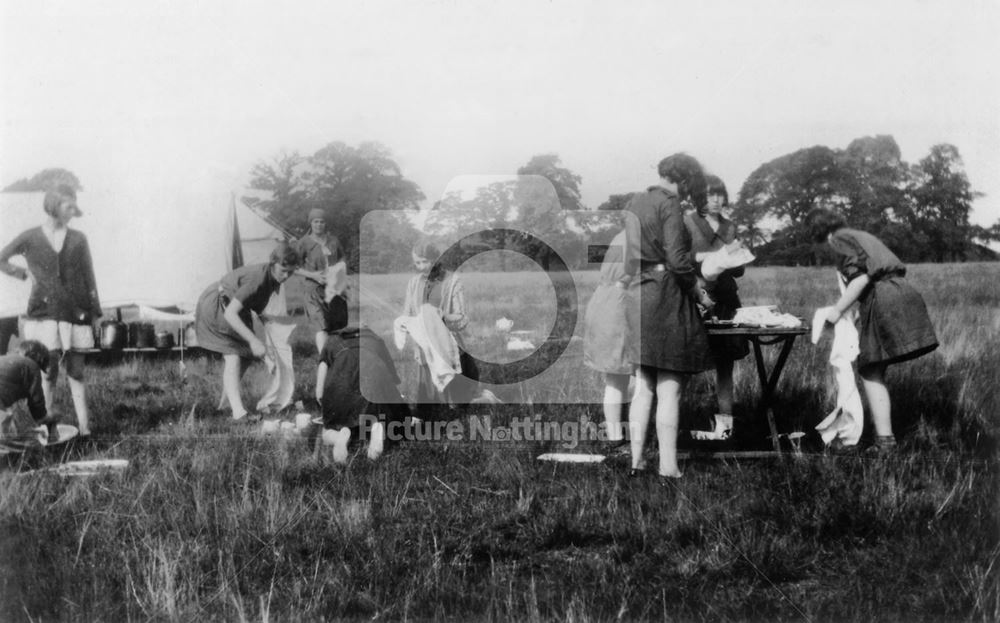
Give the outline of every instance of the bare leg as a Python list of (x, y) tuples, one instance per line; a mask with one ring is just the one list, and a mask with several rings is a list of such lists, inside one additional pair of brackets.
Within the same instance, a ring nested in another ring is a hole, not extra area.
[(223, 387), (225, 397), (232, 409), (232, 415), (233, 419), (241, 419), (247, 415), (247, 411), (244, 406), (240, 394), (240, 382), (242, 375), (242, 361), (240, 355), (230, 354), (224, 354)]
[(91, 434), (89, 423), (89, 409), (87, 404), (84, 377), (85, 358), (82, 353), (68, 352), (64, 358), (71, 395), (77, 419), (80, 436), (86, 436)]
[(49, 351), (50, 361), (47, 374), (42, 374), (42, 387), (46, 410), (47, 412), (51, 412), (54, 398), (54, 388), (57, 382), (62, 352), (57, 350)]
[(629, 411), (630, 443), (633, 469), (640, 469), (644, 468), (643, 453), (652, 404), (655, 380), (654, 376), (655, 370), (639, 368), (636, 374), (636, 385)]
[(622, 408), (625, 401), (625, 393), (628, 387), (629, 375), (606, 373), (605, 378), (605, 389), (603, 402), (605, 422), (608, 439), (612, 441), (621, 441), (623, 437), (621, 422)]
[(885, 376), (886, 366), (868, 366), (859, 372), (871, 412), (876, 435), (883, 437), (889, 437), (893, 436), (891, 420), (891, 407), (889, 394), (885, 382)]
[(659, 476), (679, 478), (682, 474), (677, 464), (677, 453), (676, 446), (678, 429), (680, 398), (684, 380), (684, 376), (672, 372), (662, 370), (657, 373), (656, 390), (657, 399), (656, 420), (656, 426), (659, 449)]
[(716, 365), (716, 373), (718, 409), (718, 413), (732, 415), (734, 406), (734, 394), (733, 373), (734, 361), (727, 358), (718, 358)]

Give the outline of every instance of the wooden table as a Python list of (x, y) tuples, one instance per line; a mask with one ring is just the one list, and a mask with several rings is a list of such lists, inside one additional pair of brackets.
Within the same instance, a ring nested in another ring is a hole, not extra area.
[[(766, 418), (770, 432), (774, 452), (781, 453), (778, 433), (774, 418), (773, 410), (776, 388), (785, 364), (797, 337), (808, 332), (805, 324), (795, 328), (738, 326), (718, 323), (705, 323), (709, 336), (742, 336), (752, 344), (761, 391), (754, 413), (755, 417)], [(776, 346), (781, 345), (778, 357), (770, 371), (767, 370), (762, 351), (762, 346)], [(729, 453), (750, 455), (754, 453)]]

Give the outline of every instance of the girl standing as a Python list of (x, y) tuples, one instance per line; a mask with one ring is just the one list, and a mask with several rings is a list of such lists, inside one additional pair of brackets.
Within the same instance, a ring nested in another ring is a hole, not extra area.
[(838, 271), (846, 286), (840, 298), (826, 313), (826, 321), (834, 325), (856, 301), (859, 305), (858, 327), (859, 343), (858, 370), (869, 405), (876, 434), (875, 451), (890, 450), (896, 446), (891, 424), (891, 403), (884, 376), (888, 365), (919, 357), (936, 349), (938, 344), (923, 298), (905, 279), (906, 267), (879, 239), (865, 232), (847, 228), (843, 217), (830, 209), (820, 207), (810, 212), (805, 221), (815, 242), (829, 244), (839, 257)]
[(699, 285), (691, 252), (691, 238), (683, 222), (682, 200), (689, 199), (696, 205), (703, 203), (706, 190), (703, 168), (693, 157), (679, 152), (664, 159), (657, 165), (661, 183), (635, 195), (626, 208), (635, 218), (626, 219), (626, 253), (625, 272), (618, 287), (627, 287), (633, 279), (638, 280), (639, 314), (636, 387), (629, 413), (633, 475), (644, 468), (643, 451), (654, 395), (657, 400), (655, 420), (659, 449), (659, 476), (676, 478), (682, 476), (675, 457), (681, 393), (687, 376), (706, 370), (712, 365), (707, 336), (698, 308), (698, 303), (709, 309), (714, 303)]
[(327, 305), (325, 294), (326, 272), (329, 267), (343, 260), (344, 252), (337, 236), (327, 231), (326, 215), (322, 209), (314, 208), (309, 211), (310, 231), (297, 242), (302, 260), (301, 266), (295, 273), (307, 281), (305, 307), (308, 318), (317, 330), (315, 337), (317, 352), (321, 352), (328, 335), (334, 330), (326, 323)]
[(630, 378), (634, 370), (637, 357), (631, 329), (632, 293), (620, 284), (624, 273), (624, 250), (626, 237), (623, 229), (612, 240), (602, 262), (600, 281), (587, 306), (584, 322), (584, 363), (590, 368), (604, 374), (605, 383), (603, 406), (607, 438), (611, 443), (623, 441), (622, 410)]
[[(721, 179), (713, 175), (706, 175), (707, 191), (707, 202), (685, 216), (685, 224), (691, 236), (695, 263), (700, 272), (701, 263), (709, 253), (715, 252), (736, 240), (736, 226), (721, 213), (728, 204), (728, 192)], [(719, 409), (715, 417), (715, 434), (724, 439), (731, 431), (733, 423), (734, 399), (733, 370), (735, 361), (746, 357), (749, 352), (747, 341), (740, 336), (709, 336), (709, 344), (716, 371), (716, 391)], [(731, 320), (741, 305), (736, 279), (744, 274), (744, 268), (724, 270), (714, 281), (704, 282), (706, 290), (715, 303), (714, 316), (721, 320)]]
[(411, 317), (420, 315), (421, 306), (428, 304), (437, 309), (438, 314), (458, 345), (461, 372), (440, 392), (434, 384), (431, 372), (422, 353), (418, 350), (419, 373), (416, 398), (417, 416), (424, 417), (420, 412), (428, 410), (420, 406), (431, 404), (456, 404), (469, 403), (478, 393), (478, 371), (472, 358), (465, 352), (462, 332), (469, 323), (462, 283), (458, 276), (437, 262), (442, 253), (432, 244), (420, 243), (412, 249), (412, 258), (418, 273), (408, 281), (402, 315)]
[[(80, 350), (94, 347), (93, 325), (102, 314), (87, 238), (80, 231), (68, 228), (69, 221), (83, 215), (76, 202), (76, 192), (71, 186), (63, 184), (45, 193), (43, 206), (48, 218), (42, 226), (25, 231), (0, 252), (0, 270), (14, 277), (33, 282), (25, 319), (23, 336), (24, 340), (37, 340), (52, 352), (50, 361), (57, 362), (62, 360), (65, 365), (80, 436), (87, 437), (91, 434), (84, 381), (85, 356)], [(53, 397), (52, 388), (57, 378), (59, 365), (55, 363), (41, 379), (47, 411), (51, 411)], [(16, 255), (22, 255), (27, 263), (27, 269), (12, 264), (7, 260)]]

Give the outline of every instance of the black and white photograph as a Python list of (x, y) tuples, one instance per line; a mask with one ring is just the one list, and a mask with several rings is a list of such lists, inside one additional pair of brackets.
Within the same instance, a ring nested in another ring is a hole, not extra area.
[(870, 0), (866, 2), (525, 0), (336, 1), (0, 0), (0, 621), (997, 621), (1000, 614), (1000, 67), (1000, 0)]

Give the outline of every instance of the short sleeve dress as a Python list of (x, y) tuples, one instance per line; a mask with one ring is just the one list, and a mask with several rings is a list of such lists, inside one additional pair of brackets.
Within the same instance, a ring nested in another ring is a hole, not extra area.
[(280, 284), (272, 275), (269, 264), (255, 264), (236, 269), (206, 289), (200, 297), (196, 310), (195, 327), (198, 344), (201, 348), (223, 354), (235, 354), (244, 357), (252, 357), (252, 352), (248, 343), (231, 326), (224, 316), (225, 309), (233, 299), (238, 300), (244, 305), (239, 316), (249, 328), (253, 328), (251, 312), (259, 314), (264, 310), (273, 294), (279, 291)]
[[(306, 234), (296, 242), (303, 261), (302, 268), (314, 272), (325, 272), (328, 268), (344, 258), (344, 251), (338, 238), (332, 234), (327, 234), (324, 241), (319, 241), (310, 234)], [(342, 327), (331, 326), (328, 317), (324, 286), (300, 276), (295, 276), (296, 280), (300, 281), (305, 293), (305, 307), (307, 316), (314, 325), (328, 332), (334, 331)]]
[[(716, 251), (736, 240), (736, 228), (732, 221), (720, 216), (720, 224), (718, 230), (713, 230), (707, 219), (695, 212), (690, 212), (685, 217), (685, 224), (692, 238), (692, 255)], [(714, 310), (716, 317), (722, 320), (731, 320), (735, 315), (737, 310), (742, 306), (738, 293), (736, 278), (743, 275), (744, 268), (725, 270), (715, 281), (705, 283), (706, 289), (716, 304)], [(709, 336), (709, 343), (714, 357), (724, 357), (731, 360), (743, 359), (749, 352), (748, 341), (739, 336)], [(700, 262), (696, 264), (700, 274)]]
[(634, 299), (631, 286), (627, 289), (616, 285), (624, 275), (624, 257), (625, 231), (621, 230), (611, 241), (601, 266), (599, 283), (588, 304), (585, 312), (583, 344), (585, 365), (596, 371), (611, 374), (632, 374), (637, 358), (636, 347), (630, 327), (632, 318)]
[(859, 313), (858, 324), (860, 353), (858, 359), (859, 368), (896, 363), (919, 357), (936, 349), (939, 344), (922, 296), (905, 280), (906, 269), (902, 262), (877, 238), (863, 231), (843, 228), (831, 233), (830, 244), (840, 257), (838, 270), (847, 283), (865, 273), (871, 281), (859, 298)]
[(635, 328), (638, 341), (638, 365), (681, 373), (698, 373), (713, 367), (706, 330), (691, 292), (697, 280), (691, 253), (691, 237), (683, 222), (683, 213), (678, 196), (666, 188), (655, 186), (634, 196), (626, 207), (636, 218), (626, 219), (626, 274), (638, 276), (639, 323)]

